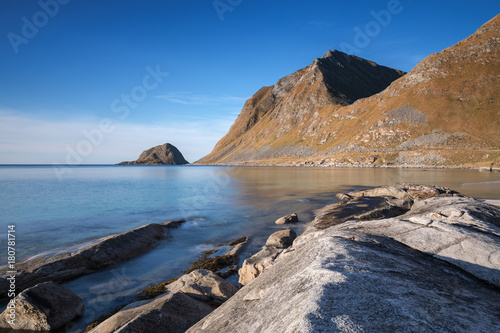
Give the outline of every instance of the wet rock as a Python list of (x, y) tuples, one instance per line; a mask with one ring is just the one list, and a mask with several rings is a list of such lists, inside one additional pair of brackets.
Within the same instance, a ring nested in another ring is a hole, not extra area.
[(84, 313), (84, 302), (76, 295), (72, 291), (65, 287), (52, 282), (46, 282), (27, 289), (20, 293), (14, 298), (15, 310), (15, 320), (13, 325), (8, 323), (11, 319), (9, 307), (0, 316), (0, 327), (18, 330), (45, 331), (52, 331), (62, 327)]
[[(51, 281), (59, 282), (85, 275), (141, 255), (151, 249), (157, 242), (165, 237), (168, 229), (178, 227), (184, 220), (155, 224), (148, 224), (120, 234), (110, 236), (72, 252), (63, 252), (51, 257), (37, 256), (23, 261), (16, 264), (17, 273), (16, 278), (16, 286), (21, 290), (42, 282)], [(5, 297), (8, 290), (6, 280), (8, 268), (3, 268), (0, 272), (0, 297)]]
[(438, 196), (462, 196), (457, 192), (445, 187), (436, 186), (405, 183), (406, 184), (400, 184), (384, 186), (358, 191), (348, 193), (349, 196), (354, 197), (361, 197), (365, 196), (374, 197), (391, 197), (401, 199), (423, 199)]
[(291, 213), (293, 214), (287, 215), (276, 220), (275, 223), (276, 224), (280, 225), (289, 223), (293, 223), (300, 222), (296, 213)]
[(316, 218), (314, 221), (314, 226), (319, 229), (325, 229), (334, 225), (340, 224), (348, 220), (367, 220), (397, 216), (405, 213), (411, 206), (412, 201), (407, 199), (396, 199), (384, 197), (375, 197), (362, 196), (355, 197), (347, 201), (343, 201), (335, 204), (329, 205), (316, 211)]

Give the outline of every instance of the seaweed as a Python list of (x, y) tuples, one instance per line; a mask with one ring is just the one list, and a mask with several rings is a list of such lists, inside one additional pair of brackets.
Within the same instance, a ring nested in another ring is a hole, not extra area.
[(137, 294), (138, 296), (138, 300), (147, 300), (155, 298), (160, 295), (161, 295), (167, 292), (166, 291), (165, 287), (179, 279), (179, 277), (175, 277), (167, 281), (159, 283), (155, 285), (151, 285), (143, 290), (138, 292)]
[(187, 270), (180, 272), (184, 274), (188, 274), (195, 270), (200, 269), (204, 269), (209, 270), (213, 272), (217, 272), (218, 271), (234, 264), (234, 259), (232, 256), (228, 255), (217, 256), (212, 258), (205, 254), (201, 254), (203, 255), (196, 261), (191, 263), (191, 266)]

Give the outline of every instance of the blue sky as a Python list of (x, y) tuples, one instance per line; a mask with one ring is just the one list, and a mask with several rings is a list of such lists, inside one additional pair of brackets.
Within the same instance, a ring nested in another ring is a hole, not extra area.
[(330, 49), (344, 50), (383, 65), (409, 71), (424, 57), (450, 46), (471, 34), (480, 26), (500, 12), (500, 1), (443, 1), (391, 0), (387, 1), (211, 0), (204, 1), (54, 0), (29, 1), (1, 0), (0, 9), (0, 164), (21, 163), (113, 163), (137, 158), (142, 150), (167, 142), (177, 145), (190, 163), (209, 153), (217, 141), (227, 132), (246, 100), (262, 86), (274, 84), (278, 79), (308, 65)]

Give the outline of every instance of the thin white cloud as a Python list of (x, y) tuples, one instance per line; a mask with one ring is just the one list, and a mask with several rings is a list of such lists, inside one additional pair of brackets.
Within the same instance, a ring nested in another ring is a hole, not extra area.
[[(142, 151), (151, 147), (168, 142), (176, 146), (188, 161), (192, 162), (197, 160), (210, 152), (218, 140), (227, 133), (235, 118), (234, 116), (223, 119), (168, 122), (151, 125), (141, 124), (121, 123), (112, 120), (112, 130), (103, 133), (99, 126), (101, 119), (83, 121), (79, 119), (64, 121), (38, 119), (25, 114), (0, 111), (0, 164), (24, 163), (33, 164), (50, 164), (55, 162), (63, 164), (75, 162), (75, 158), (69, 157), (71, 151), (85, 151), (85, 154), (79, 154), (82, 164), (107, 164), (136, 159)], [(90, 149), (88, 153), (85, 149)]]
[(179, 104), (192, 105), (212, 105), (235, 104), (242, 104), (249, 98), (243, 97), (238, 97), (226, 95), (206, 95), (194, 94), (190, 92), (171, 92), (166, 94), (155, 96), (157, 98), (162, 99), (166, 101)]

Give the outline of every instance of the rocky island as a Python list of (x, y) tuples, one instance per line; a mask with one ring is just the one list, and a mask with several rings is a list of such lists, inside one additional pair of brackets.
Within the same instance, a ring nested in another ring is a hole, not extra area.
[(139, 158), (135, 161), (127, 161), (119, 163), (118, 165), (182, 165), (189, 164), (189, 162), (185, 160), (181, 152), (174, 146), (166, 142), (165, 144), (154, 147), (147, 150), (140, 154)]

